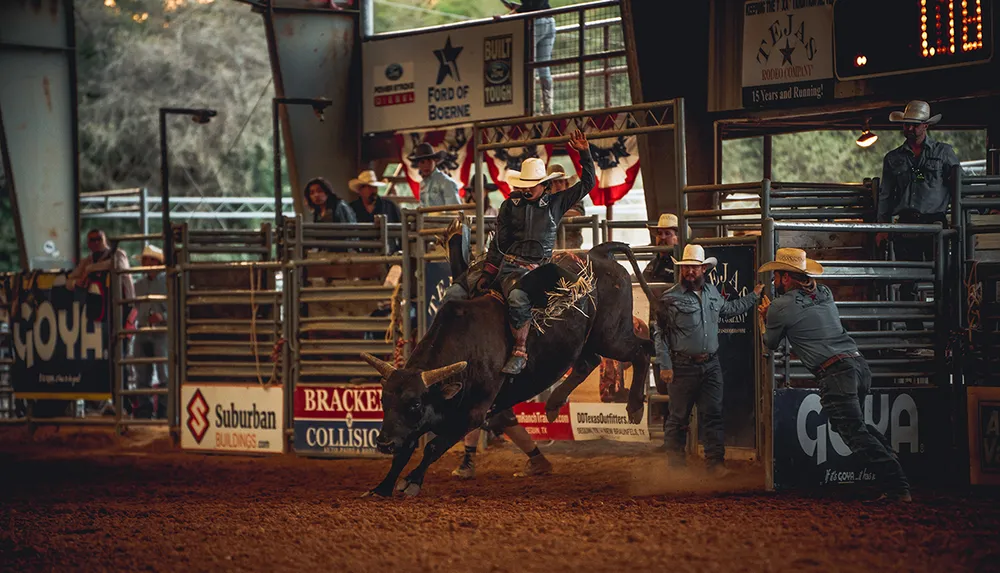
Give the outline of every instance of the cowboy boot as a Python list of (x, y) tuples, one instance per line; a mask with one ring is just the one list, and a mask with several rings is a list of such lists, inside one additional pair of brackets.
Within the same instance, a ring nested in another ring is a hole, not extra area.
[(515, 375), (521, 372), (526, 365), (527, 360), (526, 341), (531, 321), (527, 322), (518, 329), (511, 328), (514, 338), (514, 347), (512, 352), (502, 370), (504, 374)]
[(552, 80), (551, 79), (547, 82), (543, 80), (541, 84), (541, 113), (544, 115), (550, 115), (553, 113), (554, 91)]

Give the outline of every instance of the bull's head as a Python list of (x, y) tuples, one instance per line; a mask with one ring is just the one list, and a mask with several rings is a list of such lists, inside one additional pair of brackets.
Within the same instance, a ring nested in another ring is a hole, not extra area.
[(362, 353), (362, 358), (382, 375), (382, 404), (384, 415), (382, 428), (376, 440), (377, 450), (390, 455), (408, 439), (414, 439), (439, 417), (444, 402), (453, 398), (462, 390), (463, 383), (448, 379), (464, 370), (468, 363), (463, 361), (432, 370), (400, 369), (367, 353)]

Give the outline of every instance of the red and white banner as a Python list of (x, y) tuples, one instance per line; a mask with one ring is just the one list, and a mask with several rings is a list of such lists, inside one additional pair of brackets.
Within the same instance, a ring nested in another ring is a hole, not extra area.
[[(590, 195), (594, 205), (612, 205), (622, 198), (632, 189), (640, 167), (637, 135), (591, 140), (591, 150), (595, 165), (596, 184)], [(632, 127), (629, 122), (627, 113), (597, 117), (582, 130), (587, 133)], [(578, 175), (581, 173), (579, 154), (570, 147), (569, 154), (572, 159)]]
[(341, 457), (364, 457), (379, 456), (376, 447), (376, 439), (382, 426), (383, 412), (381, 400), (382, 388), (379, 384), (359, 385), (325, 385), (321, 386), (297, 385), (294, 396), (294, 446), (296, 452), (312, 455), (323, 454)]
[[(531, 157), (540, 158), (547, 166), (553, 149), (551, 145), (530, 145), (525, 147), (498, 149), (485, 151), (484, 159), (491, 178), (506, 199), (510, 193), (510, 187), (506, 180), (507, 170), (519, 171), (522, 161)], [(540, 130), (546, 133), (533, 133), (532, 138), (548, 137), (551, 133), (551, 123), (545, 122)], [(523, 126), (508, 126), (507, 138), (514, 139), (520, 134), (515, 132), (524, 129)]]
[(454, 179), (462, 186), (471, 186), (470, 170), (474, 159), (471, 128), (456, 128), (456, 129), (398, 134), (395, 137), (397, 146), (400, 151), (400, 158), (405, 170), (405, 175), (415, 198), (419, 199), (421, 177), (416, 164), (409, 161), (408, 157), (419, 144), (428, 143), (437, 151), (444, 151), (444, 159), (438, 163), (438, 168)]
[(545, 411), (545, 404), (540, 402), (526, 402), (516, 405), (513, 409), (518, 422), (534, 440), (573, 440), (573, 432), (570, 420), (570, 412), (568, 403), (562, 406), (555, 422), (549, 424)]

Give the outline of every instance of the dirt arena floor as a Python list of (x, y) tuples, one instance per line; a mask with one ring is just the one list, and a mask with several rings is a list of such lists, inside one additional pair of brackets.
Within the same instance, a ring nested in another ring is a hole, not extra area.
[(389, 572), (420, 571), (529, 572), (588, 571), (1000, 571), (1000, 498), (990, 493), (915, 489), (916, 502), (906, 506), (873, 506), (849, 499), (849, 489), (818, 495), (762, 492), (763, 471), (748, 466), (722, 483), (669, 472), (649, 449), (617, 448), (618, 455), (593, 457), (609, 444), (555, 444), (545, 448), (558, 473), (542, 478), (513, 478), (524, 457), (508, 446), (496, 446), (480, 457), (477, 480), (460, 483), (449, 476), (459, 457), (452, 452), (433, 468), (418, 498), (384, 500), (359, 497), (384, 475), (388, 461), (303, 459), (292, 456), (257, 458), (179, 453), (159, 434), (137, 431), (120, 440), (107, 432), (41, 429), (32, 439), (21, 429), (0, 429), (0, 571), (308, 571)]

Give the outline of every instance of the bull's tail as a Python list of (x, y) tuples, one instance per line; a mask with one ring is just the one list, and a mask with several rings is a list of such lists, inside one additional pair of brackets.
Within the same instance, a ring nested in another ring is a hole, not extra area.
[(647, 297), (652, 308), (655, 309), (657, 303), (656, 298), (642, 274), (632, 251), (627, 243), (611, 241), (600, 244), (589, 251), (589, 256), (600, 255), (606, 256), (609, 260), (614, 260), (613, 254), (618, 253), (624, 253), (628, 259), (634, 271), (641, 288)]

